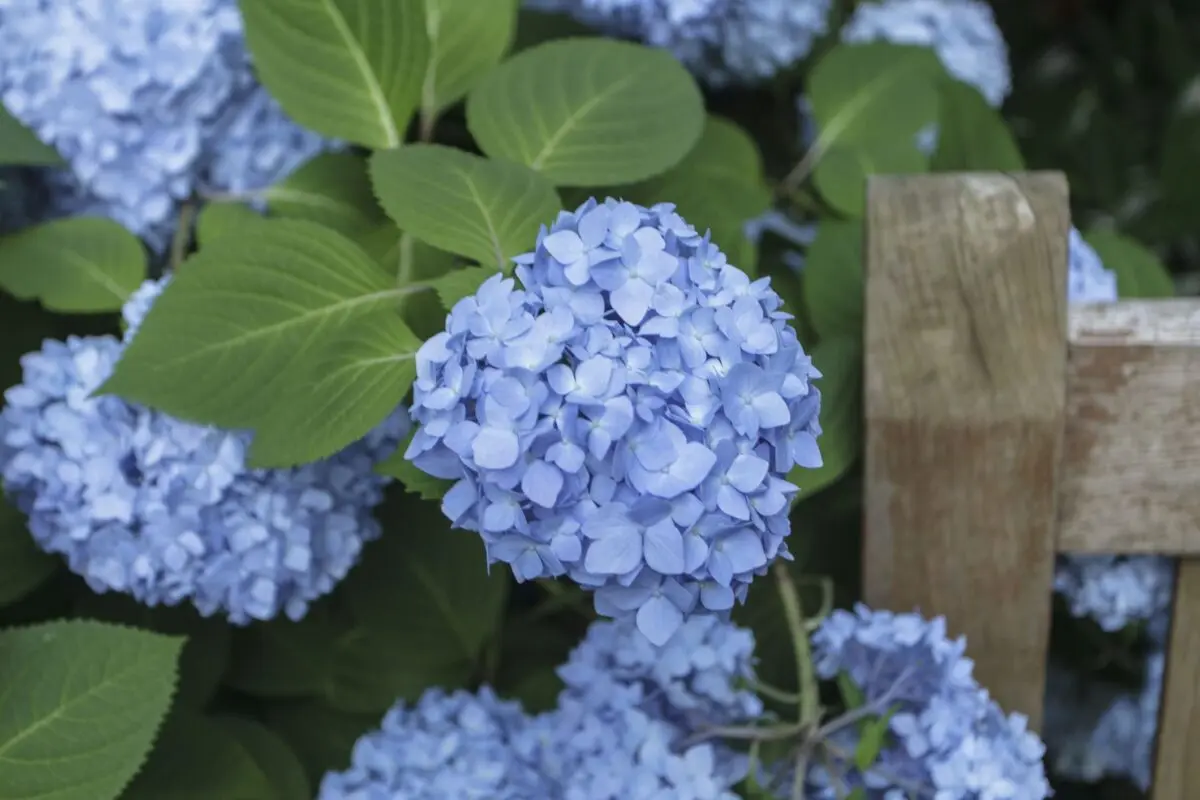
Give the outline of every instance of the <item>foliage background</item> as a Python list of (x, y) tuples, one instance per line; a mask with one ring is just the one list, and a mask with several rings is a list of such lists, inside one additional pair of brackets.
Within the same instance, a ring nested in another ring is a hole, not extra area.
[[(34, 549), (18, 513), (0, 506), (0, 626), (10, 630), (0, 638), (0, 753), (16, 754), (14, 742), (42, 716), (49, 720), (19, 752), (56, 761), (61, 785), (21, 794), (38, 781), (0, 769), (0, 796), (89, 800), (121, 789), (125, 778), (105, 772), (75, 736), (83, 719), (94, 719), (89, 734), (111, 762), (137, 765), (151, 743), (133, 722), (122, 729), (111, 709), (152, 718), (171, 706), (144, 767), (120, 796), (126, 798), (305, 798), (328, 769), (344, 767), (350, 746), (398, 697), (414, 699), (430, 685), (473, 686), (486, 681), (535, 710), (551, 705), (559, 687), (553, 672), (593, 618), (589, 597), (567, 583), (514, 584), (502, 569), (483, 576), (481, 547), (473, 536), (451, 535), (435, 504), (393, 485), (379, 514), (389, 535), (371, 544), (351, 576), (300, 623), (277, 621), (239, 629), (201, 618), (188, 607), (149, 610), (114, 595), (96, 596), (57, 560)], [(1064, 169), (1070, 180), (1075, 221), (1101, 253), (1138, 266), (1121, 274), (1123, 295), (1164, 294), (1162, 264), (1179, 293), (1200, 295), (1200, 244), (1193, 221), (1200, 204), (1200, 1), (1009, 0), (994, 5), (1009, 46), (1016, 87), (1002, 110), (1027, 169)], [(783, 262), (795, 244), (767, 236), (757, 254), (758, 265), (794, 309), (810, 309), (800, 328), (822, 357), (847, 367), (827, 373), (825, 396), (855, 396), (854, 303), (832, 321), (812, 317), (812, 307), (832, 308), (853, 289), (854, 216), (829, 212), (830, 199), (810, 189), (786, 200), (800, 216), (828, 219), (811, 250), (804, 284)], [(854, 404), (846, 401), (843, 423), (823, 419), (835, 457), (794, 512), (794, 575), (832, 577), (839, 606), (856, 598), (861, 511)], [(707, 108), (750, 132), (762, 156), (762, 182), (737, 195), (749, 210), (761, 206), (803, 155), (794, 98), (804, 90), (816, 56), (765, 87), (708, 92)], [(85, 310), (41, 287), (17, 292), (25, 301), (0, 293), (0, 385), (12, 385), (21, 377), (17, 358), (49, 337), (118, 331), (115, 315), (52, 313)], [(387, 219), (371, 198), (365, 168), (350, 166), (333, 185), (319, 173), (291, 186), (333, 200), (334, 216), (268, 198), (275, 214), (309, 219), (368, 238)], [(762, 677), (775, 685), (795, 685), (787, 638), (774, 592), (762, 587), (735, 616), (757, 632)], [(1118, 674), (1135, 637), (1107, 637), (1075, 625), (1055, 630), (1061, 652)], [(632, 199), (698, 195), (694, 181), (732, 151), (720, 141), (678, 170), (625, 189)], [(406, 246), (413, 280), (433, 278), (462, 262), (421, 244), (384, 236), (381, 251), (403, 259)], [(248, 221), (240, 206), (212, 204), (200, 211), (198, 246)], [(451, 101), (435, 127), (437, 143), (475, 150), (461, 104)], [(516, 51), (573, 30), (571, 24), (524, 16), (516, 32)], [(1000, 150), (944, 156), (948, 168), (1015, 168)], [(163, 634), (150, 637), (67, 622), (30, 630), (20, 626), (60, 619), (104, 621)], [(440, 309), (410, 307), (407, 318), (415, 333), (426, 336), (440, 324)], [(716, 235), (728, 252), (744, 246), (736, 224)], [(697, 211), (719, 227), (734, 211), (719, 205)], [(580, 198), (570, 175), (561, 194), (567, 207)], [(1137, 796), (1130, 786), (1105, 786), (1106, 797)], [(68, 700), (79, 701), (69, 720), (54, 714)], [(395, 144), (385, 129), (377, 145)]]

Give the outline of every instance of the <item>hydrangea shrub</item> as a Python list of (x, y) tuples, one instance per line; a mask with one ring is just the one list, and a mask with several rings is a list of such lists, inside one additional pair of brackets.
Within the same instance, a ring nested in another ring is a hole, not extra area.
[[(0, 681), (18, 702), (0, 704), (0, 796), (103, 800), (173, 797), (478, 800), (791, 800), (795, 798), (1041, 800), (1055, 777), (1123, 776), (1145, 786), (1161, 681), (1171, 564), (1154, 558), (1063, 558), (1055, 579), (1067, 617), (1151, 652), (1134, 686), (1117, 687), (1056, 664), (1045, 744), (991, 699), (944, 620), (860, 607), (825, 575), (829, 552), (861, 528), (854, 467), (861, 445), (863, 184), (872, 173), (1024, 169), (1001, 108), (1015, 81), (1005, 34), (977, 0), (540, 0), (69, 0), (0, 2), (0, 342), (8, 348), (0, 423)], [(1071, 300), (1098, 303), (1169, 281), (1158, 263), (1111, 257), (1120, 235), (1084, 225), (1069, 232)]]

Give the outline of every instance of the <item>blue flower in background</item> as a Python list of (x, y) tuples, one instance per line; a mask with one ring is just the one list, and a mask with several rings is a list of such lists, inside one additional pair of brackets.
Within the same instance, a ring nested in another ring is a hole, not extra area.
[[(110, 396), (89, 396), (110, 374), (122, 351), (122, 343), (108, 336), (47, 341), (41, 350), (23, 357), (24, 381), (5, 393), (6, 406), (0, 413), (0, 475), (9, 498), (29, 517), (29, 530), (42, 550), (63, 555), (71, 570), (84, 577), (95, 592), (125, 592), (146, 605), (174, 605), (188, 599), (204, 616), (221, 613), (238, 625), (283, 614), (299, 620), (311, 601), (329, 592), (357, 561), (363, 543), (380, 535), (371, 510), (381, 500), (384, 481), (371, 467), (402, 439), (408, 421), (401, 411), (359, 442), (327, 460), (286, 470), (247, 469), (244, 459), (250, 435), (191, 424)], [(147, 284), (125, 312), (134, 329), (162, 284)]]
[(443, 499), (442, 510), (455, 525), (482, 534), (490, 561), (510, 564), (518, 581), (565, 575), (595, 592), (596, 610), (611, 617), (636, 616), (639, 628), (656, 644), (665, 643), (691, 613), (726, 613), (772, 560), (787, 556), (789, 501), (798, 489), (784, 479), (792, 468), (821, 465), (817, 443), (820, 394), (810, 381), (820, 375), (803, 351), (767, 279), (752, 281), (666, 204), (647, 209), (625, 202), (591, 200), (538, 234), (536, 250), (515, 259), (523, 289), (497, 274), (453, 307), (444, 329), (419, 350), (411, 415), (419, 426), (405, 454), (423, 472), (456, 482)]
[(943, 619), (926, 620), (915, 614), (895, 614), (859, 606), (852, 612), (835, 610), (812, 636), (817, 673), (827, 680), (843, 672), (862, 692), (866, 704), (882, 714), (890, 710), (889, 736), (875, 765), (861, 774), (852, 765), (858, 733), (852, 724), (833, 735), (836, 776), (824, 767), (816, 767), (810, 776), (818, 798), (834, 798), (837, 785), (867, 788), (869, 798), (903, 799), (914, 786), (931, 796), (970, 800), (1040, 800), (1051, 795), (1042, 764), (1043, 744), (1026, 727), (1026, 718), (1016, 714), (1007, 717), (972, 676), (972, 662), (964, 656), (965, 640), (948, 640)]
[(53, 175), (56, 215), (93, 214), (114, 218), (160, 251), (170, 239), (179, 203), (202, 187), (238, 194), (267, 187), (327, 145), (320, 137), (293, 124), (255, 79), (243, 41), (241, 19), (235, 0), (199, 0), (183, 3), (160, 0), (8, 0), (0, 10), (0, 98), (10, 112), (62, 155), (70, 169)]
[(815, 40), (826, 33), (831, 0), (525, 0), (525, 6), (534, 10), (563, 12), (608, 34), (633, 39), (669, 50), (704, 81), (717, 85), (765, 80), (807, 56)]
[(1068, 301), (1074, 303), (1092, 303), (1115, 302), (1118, 298), (1116, 274), (1105, 267), (1101, 259), (1076, 228), (1072, 227), (1069, 232), (1068, 267)]
[(559, 671), (565, 686), (554, 709), (531, 718), (514, 703), (501, 702), (486, 686), (474, 695), (429, 690), (411, 710), (402, 702), (386, 714), (381, 730), (363, 737), (355, 746), (350, 770), (325, 776), (318, 800), (338, 800), (351, 797), (402, 797), (414, 800), (475, 799), (531, 800), (738, 800), (731, 788), (747, 775), (748, 758), (716, 743), (688, 743), (686, 739), (705, 726), (748, 720), (761, 714), (761, 703), (737, 684), (749, 677), (753, 635), (725, 621), (699, 617), (689, 620), (667, 648), (652, 646), (631, 622), (596, 621)]
[(841, 32), (842, 41), (853, 43), (880, 41), (933, 48), (949, 73), (957, 79), (978, 89), (991, 105), (999, 107), (1011, 91), (1012, 85), (1007, 46), (989, 5), (981, 0), (884, 0), (860, 3)]
[(317, 800), (347, 800), (351, 798), (405, 798), (409, 800), (531, 800), (550, 797), (544, 790), (543, 779), (513, 746), (513, 739), (531, 725), (519, 704), (498, 699), (486, 686), (474, 695), (461, 691), (448, 694), (437, 688), (428, 690), (412, 709), (400, 702), (387, 713), (379, 730), (363, 736), (354, 746), (351, 767), (342, 773), (328, 772), (320, 786)]

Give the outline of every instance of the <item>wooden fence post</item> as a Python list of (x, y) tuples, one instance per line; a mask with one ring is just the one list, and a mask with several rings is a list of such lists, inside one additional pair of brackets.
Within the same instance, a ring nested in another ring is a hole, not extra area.
[(865, 599), (873, 606), (945, 615), (952, 632), (967, 634), (978, 677), (1006, 710), (1023, 712), (1039, 728), (1043, 699), (1053, 563), (1055, 552), (1183, 555), (1176, 588), (1155, 760), (1154, 800), (1188, 800), (1200, 784), (1200, 300), (1134, 301), (1066, 309), (1067, 191), (1062, 175), (1033, 173), (879, 177), (869, 180), (866, 242), (866, 478)]
[(1040, 726), (1051, 609), (1058, 474), (1065, 413), (1068, 193), (1060, 174), (882, 176), (869, 179), (865, 253), (866, 305), (865, 358), (866, 473), (865, 600), (873, 606), (945, 615), (952, 633), (967, 635), (979, 679), (1004, 708), (1028, 714), (1034, 727)]

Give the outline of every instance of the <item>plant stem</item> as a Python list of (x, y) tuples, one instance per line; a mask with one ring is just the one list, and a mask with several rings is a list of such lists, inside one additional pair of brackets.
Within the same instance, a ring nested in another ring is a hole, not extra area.
[(780, 595), (792, 640), (800, 692), (800, 724), (814, 727), (819, 721), (822, 710), (819, 701), (819, 691), (806, 628), (798, 594), (785, 566), (777, 563), (773, 568), (777, 581)]

